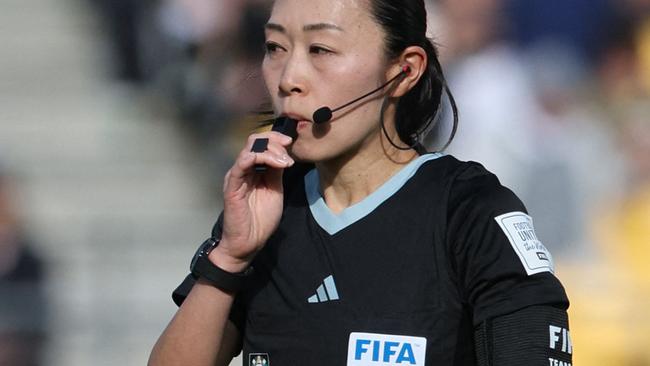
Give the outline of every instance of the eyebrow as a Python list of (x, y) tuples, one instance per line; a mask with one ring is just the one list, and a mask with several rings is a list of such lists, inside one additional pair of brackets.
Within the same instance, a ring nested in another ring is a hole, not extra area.
[[(343, 32), (345, 31), (342, 28), (334, 24), (328, 23), (317, 23), (315, 24), (309, 24), (304, 26), (302, 30), (306, 32), (308, 31), (331, 30), (335, 30)], [(281, 25), (274, 23), (267, 23), (264, 27), (268, 30), (272, 30), (277, 31), (282, 33), (286, 33), (286, 29)]]

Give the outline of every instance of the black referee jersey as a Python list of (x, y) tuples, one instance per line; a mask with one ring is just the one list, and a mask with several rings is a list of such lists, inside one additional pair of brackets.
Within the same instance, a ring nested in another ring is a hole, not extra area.
[[(243, 365), (324, 365), (380, 366), (393, 365), (475, 365), (473, 329), (485, 320), (533, 305), (546, 304), (567, 308), (568, 300), (562, 285), (554, 275), (552, 257), (535, 235), (532, 221), (519, 199), (478, 163), (460, 161), (449, 155), (426, 154), (411, 162), (368, 197), (337, 214), (330, 211), (320, 194), (317, 170), (299, 164), (285, 171), (285, 206), (279, 227), (253, 261), (255, 272), (248, 287), (237, 295), (230, 317), (243, 335)], [(174, 300), (180, 304), (195, 282), (191, 275), (174, 291)], [(212, 234), (220, 236), (219, 221)]]

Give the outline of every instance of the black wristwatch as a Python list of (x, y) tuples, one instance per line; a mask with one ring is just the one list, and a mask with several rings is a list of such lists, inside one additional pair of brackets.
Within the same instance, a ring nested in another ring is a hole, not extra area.
[(213, 238), (209, 238), (203, 243), (194, 257), (191, 263), (190, 269), (192, 274), (195, 278), (202, 278), (214, 286), (224, 291), (232, 293), (237, 292), (243, 288), (247, 279), (253, 274), (253, 267), (248, 267), (244, 272), (236, 273), (228, 272), (218, 267), (211, 262), (208, 257), (210, 253), (218, 244), (221, 239)]

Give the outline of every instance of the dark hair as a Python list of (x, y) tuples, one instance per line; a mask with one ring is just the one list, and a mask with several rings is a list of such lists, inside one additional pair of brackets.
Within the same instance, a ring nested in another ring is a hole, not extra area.
[[(426, 52), (428, 61), (426, 70), (416, 85), (399, 100), (395, 117), (396, 129), (401, 140), (413, 147), (424, 149), (420, 146), (422, 135), (426, 133), (436, 117), (440, 108), (443, 91), (447, 93), (452, 109), (454, 121), (451, 134), (447, 142), (441, 150), (445, 149), (452, 141), (456, 131), (458, 122), (458, 115), (455, 101), (446, 83), (438, 57), (438, 53), (432, 41), (426, 37), (427, 23), (427, 16), (424, 0), (369, 0), (371, 13), (384, 31), (386, 52), (389, 59), (396, 59), (408, 46), (421, 46)], [(384, 127), (384, 134), (390, 139)], [(399, 147), (390, 141), (395, 147)]]
[[(424, 0), (368, 0), (372, 15), (383, 29), (385, 34), (385, 50), (389, 59), (395, 59), (408, 47), (413, 45), (422, 47), (426, 52), (428, 61), (427, 69), (413, 89), (399, 99), (395, 118), (396, 128), (399, 138), (409, 146), (401, 147), (394, 143), (386, 131), (382, 120), (382, 128), (386, 137), (393, 146), (399, 149), (406, 150), (414, 148), (421, 154), (427, 152), (420, 142), (428, 131), (440, 110), (443, 91), (447, 94), (451, 106), (453, 117), (453, 124), (450, 136), (445, 144), (440, 150), (446, 149), (452, 141), (456, 133), (458, 122), (458, 113), (455, 100), (445, 80), (434, 43), (426, 37), (427, 23), (427, 15)], [(261, 115), (273, 114), (273, 111), (263, 107), (260, 111), (254, 113)], [(260, 121), (260, 126), (270, 125), (276, 119), (272, 118)]]

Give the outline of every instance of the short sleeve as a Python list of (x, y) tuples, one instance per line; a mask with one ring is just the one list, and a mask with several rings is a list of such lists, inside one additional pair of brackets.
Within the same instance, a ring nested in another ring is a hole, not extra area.
[[(197, 280), (190, 272), (172, 294), (172, 299), (176, 305), (180, 307), (183, 302), (189, 294)], [(242, 330), (245, 314), (243, 307), (239, 298), (236, 296), (229, 318), (241, 332)], [(221, 237), (223, 225), (223, 211), (219, 217), (212, 230), (212, 237), (217, 238)], [(195, 253), (193, 258), (197, 256), (201, 246), (200, 244)]]
[(564, 288), (555, 276), (552, 256), (536, 235), (532, 221), (523, 204), (512, 191), (502, 186), (495, 176), (476, 163), (469, 163), (467, 168), (458, 175), (451, 188), (448, 204), (448, 229), (447, 238), (452, 264), (463, 299), (473, 310), (473, 323), (477, 325), (489, 318), (510, 313), (529, 306), (547, 304), (566, 309), (569, 304)]

